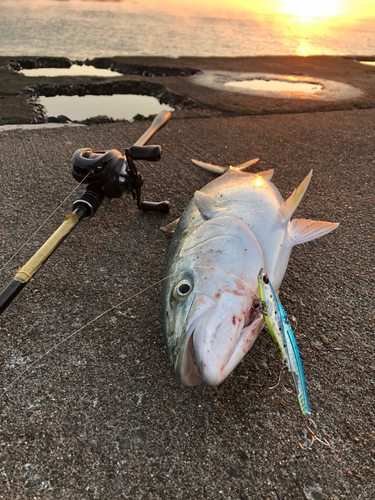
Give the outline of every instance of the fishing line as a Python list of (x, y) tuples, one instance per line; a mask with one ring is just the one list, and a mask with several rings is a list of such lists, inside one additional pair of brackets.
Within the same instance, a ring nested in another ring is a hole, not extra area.
[[(138, 296), (147, 290), (161, 283), (167, 279), (173, 277), (178, 273), (174, 273), (154, 283), (138, 292), (130, 297), (123, 300), (118, 303), (100, 314), (81, 327), (65, 337), (61, 341), (57, 343), (48, 350), (28, 366), (24, 371), (20, 373), (8, 387), (0, 394), (1, 399), (14, 385), (20, 379), (34, 366), (65, 342), (82, 331), (83, 329), (92, 324), (99, 319), (111, 311), (119, 307), (123, 304)], [(213, 270), (221, 272), (234, 277), (239, 280), (245, 284), (255, 293), (255, 291), (244, 280), (237, 276), (232, 273), (213, 268), (202, 266), (193, 266), (187, 269), (200, 269)]]
[[(306, 425), (312, 437), (311, 443), (306, 447), (302, 445), (302, 444), (298, 442), (298, 443), (303, 450), (307, 450), (312, 447), (313, 444), (316, 440), (325, 446), (330, 447), (332, 446), (330, 444), (324, 437), (321, 439), (312, 431), (308, 425)], [(309, 419), (314, 423), (313, 420)]]
[(123, 304), (138, 296), (147, 290), (161, 283), (174, 275), (172, 274), (160, 280), (145, 288), (128, 298), (123, 300), (100, 314), (78, 329), (65, 337), (59, 342), (53, 346), (47, 351), (28, 366), (21, 374), (17, 376), (11, 384), (0, 394), (0, 399), (13, 387), (16, 382), (22, 378), (24, 374), (28, 372), (30, 369), (47, 356), (65, 342), (102, 317), (111, 311), (119, 307)]
[(68, 199), (81, 185), (90, 174), (90, 170), (89, 172), (85, 177), (68, 195), (57, 207), (47, 218), (36, 230), (27, 240), (14, 254), (0, 269), (0, 272), (10, 263), (27, 244), (48, 221), (61, 207)]

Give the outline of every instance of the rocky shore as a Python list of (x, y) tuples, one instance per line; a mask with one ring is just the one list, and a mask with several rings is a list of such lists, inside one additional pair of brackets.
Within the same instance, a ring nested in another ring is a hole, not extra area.
[[(103, 58), (86, 61), (70, 61), (66, 58), (30, 57), (14, 58), (0, 57), (0, 124), (38, 123), (47, 121), (45, 110), (37, 103), (38, 96), (101, 94), (105, 95), (125, 93), (147, 95), (153, 96), (181, 111), (183, 116), (196, 115), (213, 116), (260, 115), (374, 108), (375, 103), (375, 68), (361, 64), (355, 59), (326, 56), (301, 57), (297, 56), (271, 56), (265, 57), (231, 58), (199, 58), (187, 57), (175, 59), (151, 57), (127, 57)], [(318, 101), (311, 97), (300, 99), (270, 98), (261, 94), (250, 96), (234, 92), (226, 92), (196, 85), (191, 77), (196, 74), (208, 70), (280, 74), (284, 75), (305, 76), (348, 84), (362, 91), (362, 95), (351, 99)], [(85, 77), (39, 77), (27, 78), (19, 73), (20, 69), (48, 67), (69, 67), (73, 62), (77, 64), (89, 64), (99, 68), (107, 68), (124, 74), (111, 78)]]

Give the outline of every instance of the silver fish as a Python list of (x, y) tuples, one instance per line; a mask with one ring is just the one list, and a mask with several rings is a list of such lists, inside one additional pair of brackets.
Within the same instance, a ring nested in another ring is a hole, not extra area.
[[(215, 386), (221, 383), (234, 369), (253, 344), (264, 324), (263, 315), (255, 309), (259, 303), (257, 276), (261, 268), (265, 269), (277, 293), (281, 284), (293, 246), (313, 240), (334, 230), (339, 224), (303, 219), (290, 220), (308, 186), (312, 171), (287, 200), (283, 200), (278, 190), (271, 181), (273, 170), (253, 174), (239, 171), (254, 160), (238, 167), (231, 167), (201, 190), (197, 191), (177, 224), (168, 254), (162, 296), (162, 313), (163, 331), (173, 370), (183, 385), (195, 385), (202, 383)], [(192, 160), (203, 168), (221, 173), (226, 169)]]

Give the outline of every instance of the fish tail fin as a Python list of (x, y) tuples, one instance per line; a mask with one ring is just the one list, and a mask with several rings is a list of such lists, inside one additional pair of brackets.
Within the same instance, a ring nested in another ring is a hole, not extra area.
[(283, 202), (282, 209), (284, 221), (286, 221), (290, 219), (303, 197), (306, 191), (310, 181), (313, 171), (311, 170), (310, 172), (297, 189), (295, 189), (291, 195), (287, 200)]
[(235, 166), (224, 167), (208, 163), (203, 162), (193, 159), (190, 160), (196, 165), (203, 169), (207, 170), (213, 173), (220, 175), (228, 171), (229, 170), (242, 171), (259, 161), (259, 158), (256, 158)]
[(322, 221), (318, 221), (306, 219), (295, 219), (290, 222), (289, 229), (290, 234), (293, 244), (296, 245), (308, 242), (321, 237), (329, 233), (338, 227), (340, 223), (333, 223)]

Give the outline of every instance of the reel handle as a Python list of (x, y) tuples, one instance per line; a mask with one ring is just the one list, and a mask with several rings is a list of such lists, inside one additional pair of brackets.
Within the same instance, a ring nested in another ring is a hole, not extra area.
[(161, 160), (162, 152), (160, 145), (151, 145), (149, 146), (133, 146), (129, 148), (128, 153), (131, 157), (134, 160), (157, 161)]
[(133, 146), (142, 146), (147, 143), (150, 138), (159, 130), (167, 124), (171, 117), (171, 113), (168, 111), (161, 111), (154, 119), (150, 127), (146, 131), (136, 142)]
[(170, 202), (168, 201), (156, 202), (143, 201), (140, 206), (140, 209), (145, 212), (151, 211), (158, 212), (166, 213), (169, 212), (170, 206)]

